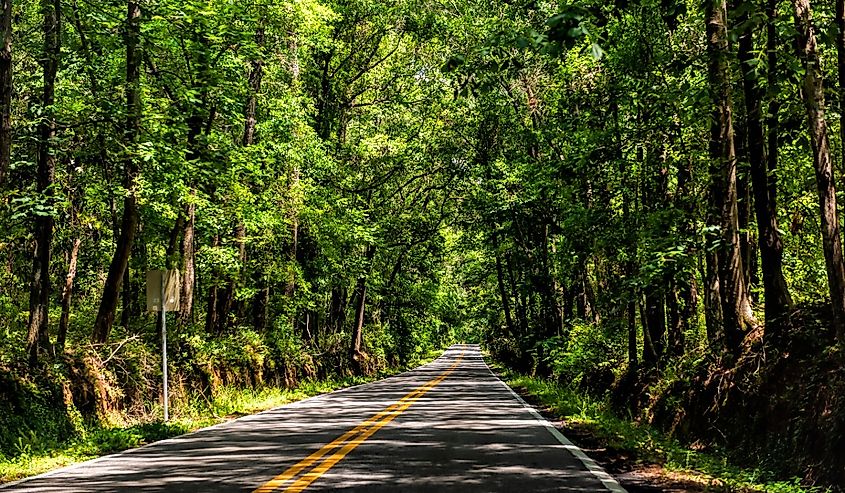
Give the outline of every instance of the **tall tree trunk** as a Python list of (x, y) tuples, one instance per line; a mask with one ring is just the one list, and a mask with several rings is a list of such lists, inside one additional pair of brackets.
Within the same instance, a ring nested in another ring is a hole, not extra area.
[(365, 252), (366, 264), (366, 272), (359, 277), (356, 284), (355, 295), (357, 304), (351, 340), (350, 355), (350, 359), (356, 371), (361, 372), (361, 368), (362, 360), (365, 356), (362, 349), (363, 341), (363, 326), (365, 314), (367, 287), (367, 280), (376, 248), (372, 245), (368, 245)]
[(644, 346), (643, 363), (647, 366), (653, 366), (663, 359), (664, 353), (666, 329), (666, 325), (665, 296), (655, 290), (647, 290), (645, 297), (646, 321), (647, 326), (643, 329), (646, 343)]
[(355, 291), (356, 309), (351, 341), (352, 341), (350, 354), (350, 358), (354, 365), (360, 365), (363, 356), (362, 351), (363, 327), (365, 311), (367, 286), (366, 283), (366, 276), (361, 276), (357, 281)]
[[(43, 84), (42, 103), (44, 114), (39, 125), (39, 133), (37, 167), (37, 191), (47, 201), (52, 194), (50, 189), (55, 180), (55, 150), (53, 144), (56, 134), (56, 125), (54, 105), (56, 80), (59, 64), (61, 36), (61, 0), (42, 0), (44, 46), (43, 51)], [(48, 316), (51, 289), (50, 280), (50, 265), (54, 220), (51, 214), (35, 216), (34, 248), (30, 295), (30, 309), (27, 342), (30, 364), (35, 366), (40, 351), (49, 349)]]
[(73, 242), (68, 260), (68, 268), (62, 294), (62, 309), (56, 343), (56, 350), (58, 354), (64, 350), (68, 328), (72, 296), (73, 287), (77, 270), (78, 256), (81, 243), (81, 239), (77, 238)]
[[(299, 212), (294, 206), (289, 215), (291, 238), (287, 251), (287, 258), (289, 266), (288, 271), (288, 278), (286, 282), (284, 292), (286, 298), (292, 298), (295, 292), (297, 280), (296, 275), (299, 235)], [(289, 190), (294, 190), (298, 188), (300, 179), (300, 169), (296, 166), (291, 171), (289, 183)]]
[(345, 288), (337, 286), (332, 288), (327, 327), (334, 333), (339, 332), (343, 327), (346, 321), (346, 306), (347, 292)]
[(182, 263), (182, 278), (180, 290), (180, 298), (179, 323), (184, 326), (192, 322), (195, 281), (195, 253), (194, 242), (196, 207), (193, 198), (196, 190), (192, 190), (190, 201), (185, 207), (185, 219), (183, 223), (182, 241), (180, 248)]
[(748, 228), (750, 219), (748, 169), (747, 163), (748, 157), (746, 129), (741, 114), (734, 126), (735, 135), (734, 139), (736, 150), (737, 173), (736, 171), (738, 232), (740, 253), (743, 269), (743, 279), (746, 286), (750, 286), (751, 273), (749, 260), (752, 253), (750, 233)]
[[(220, 303), (219, 324), (218, 332), (223, 332), (229, 324), (230, 317), (228, 316), (233, 312), (235, 301), (235, 296), (240, 275), (234, 275), (229, 278), (227, 285), (222, 295)], [(234, 230), (234, 237), (235, 245), (238, 250), (238, 260), (242, 270), (246, 260), (245, 235), (245, 227), (243, 222), (239, 221)]]
[[(696, 235), (695, 213), (696, 209), (695, 198), (690, 190), (694, 163), (692, 157), (688, 152), (682, 138), (680, 125), (678, 125), (678, 140), (685, 154), (690, 157), (682, 161), (678, 161), (677, 174), (677, 184), (675, 200), (675, 206), (685, 214), (680, 230), (683, 237), (692, 238)], [(678, 299), (681, 305), (680, 320), (680, 339), (675, 339), (671, 349), (673, 355), (681, 355), (684, 351), (684, 335), (692, 328), (693, 318), (697, 312), (697, 294), (695, 288), (696, 282), (694, 273), (686, 269), (675, 273), (675, 282), (678, 293)], [(694, 254), (690, 245), (685, 253), (691, 257)]]
[(637, 331), (636, 320), (637, 304), (632, 298), (627, 305), (627, 339), (628, 365), (629, 371), (638, 368), (638, 363)]
[[(755, 69), (753, 50), (753, 30), (749, 28), (739, 36), (738, 57), (741, 65), (746, 117), (748, 148), (755, 212), (758, 231), (761, 266), (764, 290), (766, 334), (775, 334), (779, 326), (785, 323), (792, 303), (783, 272), (782, 257), (783, 247), (778, 229), (776, 205), (769, 192), (768, 169), (762, 111), (762, 103), (764, 96), (764, 89), (761, 84), (762, 79)], [(744, 23), (748, 17), (747, 13), (741, 16), (739, 23)], [(769, 137), (776, 139), (776, 134)]]
[[(217, 334), (220, 326), (219, 321), (219, 309), (218, 307), (221, 291), (215, 283), (218, 276), (212, 273), (211, 285), (208, 288), (207, 312), (206, 319), (206, 330), (208, 334)], [(219, 247), (220, 243), (220, 236), (215, 234), (212, 239), (211, 248), (213, 249)]]
[(813, 152), (820, 208), (823, 246), (833, 314), (832, 323), (839, 342), (845, 345), (845, 273), (839, 223), (837, 214), (836, 189), (825, 117), (825, 105), (823, 75), (818, 53), (816, 37), (809, 0), (793, 0), (799, 55), (805, 72), (803, 82), (802, 91), (808, 119), (811, 144)]
[(710, 90), (713, 108), (710, 147), (712, 188), (720, 217), (721, 240), (718, 259), (724, 342), (727, 350), (734, 351), (738, 349), (745, 332), (757, 324), (749, 303), (745, 282), (739, 235), (737, 195), (737, 163), (732, 118), (732, 111), (730, 94), (729, 55), (726, 8), (724, 0), (705, 1), (705, 10)]
[(667, 354), (673, 356), (679, 356), (683, 354), (684, 348), (684, 328), (682, 320), (682, 308), (680, 298), (680, 290), (674, 278), (668, 278), (668, 289), (665, 302), (667, 313)]
[(9, 169), (12, 138), (11, 123), (12, 75), (12, 0), (3, 0), (0, 15), (0, 33), (2, 33), (2, 46), (0, 46), (0, 187), (4, 184)]
[(130, 0), (127, 4), (127, 26), (125, 39), (126, 47), (126, 86), (125, 91), (127, 112), (124, 133), (125, 146), (130, 149), (124, 164), (124, 185), (126, 191), (122, 221), (115, 253), (111, 262), (92, 336), (92, 343), (106, 343), (113, 324), (119, 294), (132, 250), (139, 221), (137, 206), (137, 180), (139, 169), (134, 154), (134, 149), (140, 130), (140, 51), (138, 46), (140, 34), (140, 8), (137, 2)]
[[(645, 297), (646, 323), (643, 330), (644, 334), (643, 364), (648, 367), (653, 366), (662, 361), (665, 355), (666, 321), (666, 311), (667, 281), (668, 273), (651, 275), (643, 287), (643, 292)], [(645, 143), (637, 147), (638, 162), (644, 162), (646, 167), (643, 193), (643, 207), (651, 218), (650, 222), (662, 229), (666, 227), (662, 218), (662, 212), (667, 206), (666, 200), (668, 183), (668, 173), (663, 160), (658, 158), (658, 152), (656, 147), (652, 145), (644, 152)], [(641, 111), (641, 118), (647, 125), (651, 117), (649, 111)]]
[(840, 134), (841, 166), (840, 171), (845, 174), (845, 0), (836, 0), (835, 16), (835, 20), (837, 28), (836, 37), (838, 80), (839, 112)]
[(718, 235), (709, 234), (707, 237), (707, 243), (705, 255), (705, 270), (704, 281), (706, 286), (704, 299), (705, 319), (707, 338), (711, 345), (717, 343), (719, 338), (723, 321), (721, 298), (721, 288), (719, 280), (719, 257), (713, 246), (718, 240)]
[[(244, 107), (244, 130), (242, 138), (242, 147), (248, 147), (254, 144), (257, 121), (256, 113), (257, 109), (257, 96), (260, 91), (263, 74), (263, 57), (260, 55), (251, 61), (248, 76), (249, 91), (246, 103)], [(239, 219), (234, 231), (235, 241), (239, 250), (239, 257), (242, 273), (246, 264), (246, 230), (242, 219)], [(231, 278), (227, 286), (225, 297), (223, 320), (228, 320), (228, 315), (235, 304), (234, 297), (236, 289), (237, 278)], [(258, 49), (262, 51), (265, 41), (264, 29), (260, 27), (255, 32), (255, 41)], [(264, 296), (263, 289), (256, 292), (256, 297)], [(238, 307), (237, 312), (242, 314), (242, 309)], [(259, 301), (255, 299), (254, 304)]]
[(495, 257), (498, 286), (505, 318), (508, 335), (512, 336), (515, 334), (509, 299), (506, 287), (505, 285), (504, 274), (499, 248), (498, 233), (494, 231), (492, 238), (493, 246), (495, 250)]
[(122, 305), (120, 326), (128, 329), (132, 313), (131, 306), (132, 301), (131, 282), (131, 268), (128, 264), (124, 272), (122, 287), (122, 298), (121, 305)]

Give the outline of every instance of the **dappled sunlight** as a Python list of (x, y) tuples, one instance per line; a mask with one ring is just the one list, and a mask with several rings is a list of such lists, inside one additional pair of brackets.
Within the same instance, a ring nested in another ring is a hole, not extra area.
[(442, 358), (412, 371), (374, 383), (323, 395), (124, 453), (80, 464), (16, 486), (16, 490), (31, 492), (134, 491), (251, 491), (408, 394), (411, 390), (437, 378), (451, 367), (463, 350), (466, 354), (452, 373), (352, 451), (309, 486), (307, 491), (601, 491), (603, 486), (505, 387), (488, 369), (476, 346), (453, 346)]

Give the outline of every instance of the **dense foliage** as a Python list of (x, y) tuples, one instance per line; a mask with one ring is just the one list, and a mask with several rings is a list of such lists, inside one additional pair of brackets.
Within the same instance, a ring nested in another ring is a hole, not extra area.
[[(806, 0), (656, 1), (586, 3), (294, 0), (265, 4), (211, 0), (169, 1), (43, 0), (39, 3), (6, 1), (0, 25), (6, 43), (0, 53), (0, 257), (0, 371), (9, 374), (9, 390), (38, 380), (59, 386), (43, 395), (90, 415), (153, 405), (147, 399), (157, 393), (158, 321), (145, 310), (145, 273), (152, 269), (178, 269), (182, 280), (179, 311), (171, 327), (174, 371), (185, 387), (201, 393), (221, 383), (294, 383), (302, 376), (373, 372), (457, 339), (483, 340), (498, 359), (624, 403), (618, 406), (709, 444), (733, 443), (757, 460), (813, 480), (843, 483), (844, 381), (841, 346), (845, 341), (845, 275), (836, 189), (845, 161), (845, 46), (845, 6)], [(0, 404), (25, 415), (9, 392)], [(784, 399), (752, 403), (773, 390)], [(799, 454), (797, 466), (772, 457)]]

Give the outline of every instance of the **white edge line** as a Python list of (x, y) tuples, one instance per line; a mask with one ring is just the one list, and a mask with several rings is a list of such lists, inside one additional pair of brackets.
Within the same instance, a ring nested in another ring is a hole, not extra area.
[(346, 387), (329, 392), (313, 396), (262, 411), (212, 425), (169, 438), (156, 441), (137, 447), (127, 449), (114, 453), (75, 463), (39, 474), (0, 484), (0, 490), (12, 488), (23, 483), (45, 478), (62, 473), (68, 472), (74, 469), (85, 467), (107, 460), (130, 454), (145, 448), (163, 445), (183, 439), (196, 434), (227, 426), (239, 421), (245, 421), (256, 416), (276, 411), (283, 408), (290, 408), (331, 395), (348, 391), (367, 385), (383, 382), (433, 364), (445, 354), (445, 349), (444, 353), (428, 363), (376, 381)]
[(591, 458), (584, 453), (583, 450), (576, 446), (534, 408), (530, 405), (508, 385), (493, 372), (482, 358), (488, 370), (534, 417), (553, 436), (576, 458), (582, 462), (586, 469), (590, 472), (610, 491), (614, 493), (628, 493), (614, 477), (607, 472)]

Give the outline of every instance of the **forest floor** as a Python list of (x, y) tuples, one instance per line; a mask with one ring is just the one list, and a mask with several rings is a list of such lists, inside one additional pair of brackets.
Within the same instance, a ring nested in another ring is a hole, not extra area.
[(714, 451), (704, 452), (683, 444), (649, 426), (615, 416), (599, 401), (572, 391), (565, 386), (546, 379), (519, 374), (494, 363), (491, 367), (509, 385), (574, 443), (616, 478), (629, 493), (719, 492), (724, 493), (798, 493), (821, 492), (825, 490), (802, 486), (798, 480), (775, 480), (769, 472), (732, 466), (726, 456)]

